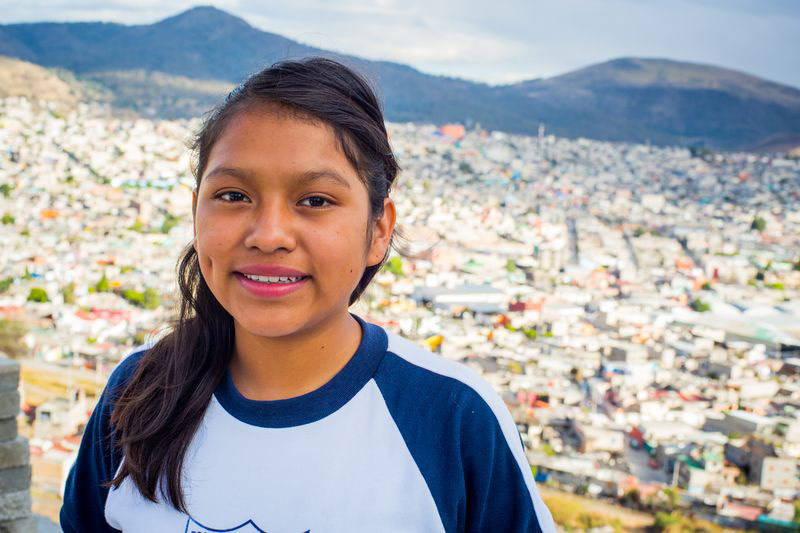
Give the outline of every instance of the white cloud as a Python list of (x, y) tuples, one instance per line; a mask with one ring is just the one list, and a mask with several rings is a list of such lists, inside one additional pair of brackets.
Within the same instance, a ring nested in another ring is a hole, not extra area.
[[(490, 2), (483, 0), (294, 0), (290, 2), (266, 2), (259, 0), (219, 0), (211, 3), (245, 19), (252, 25), (311, 45), (371, 59), (383, 59), (406, 63), (424, 71), (497, 83), (555, 75), (587, 65), (622, 56), (662, 57), (727, 66), (800, 87), (800, 41), (800, 3), (795, 0), (676, 0), (672, 2), (643, 2), (639, 0), (506, 0)], [(104, 20), (132, 24), (151, 23), (193, 6), (192, 0), (6, 0), (0, 18), (4, 23), (44, 20)]]

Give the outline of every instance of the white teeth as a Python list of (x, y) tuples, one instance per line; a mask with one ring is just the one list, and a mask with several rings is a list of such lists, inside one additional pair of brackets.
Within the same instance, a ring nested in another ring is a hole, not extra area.
[(265, 283), (293, 283), (301, 280), (304, 277), (294, 277), (272, 276), (263, 276), (244, 274), (245, 277), (251, 280), (260, 282)]

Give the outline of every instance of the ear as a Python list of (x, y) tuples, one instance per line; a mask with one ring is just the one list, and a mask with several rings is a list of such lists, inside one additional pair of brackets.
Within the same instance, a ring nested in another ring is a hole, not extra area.
[(396, 219), (396, 209), (393, 201), (388, 197), (384, 199), (384, 207), (382, 216), (375, 221), (367, 259), (367, 266), (372, 266), (378, 264), (385, 256), (391, 241)]

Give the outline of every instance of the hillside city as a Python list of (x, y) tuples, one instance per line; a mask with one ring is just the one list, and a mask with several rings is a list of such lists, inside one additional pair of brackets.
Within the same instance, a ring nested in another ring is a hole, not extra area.
[[(597, 523), (589, 515), (563, 516), (556, 497), (565, 493), (656, 515), (665, 523), (684, 513), (731, 529), (792, 528), (800, 487), (800, 158), (559, 138), (549, 135), (544, 124), (533, 138), (459, 125), (387, 124), (402, 171), (393, 193), (403, 238), (353, 312), (407, 337), (446, 358), (462, 361), (479, 372), (502, 396), (515, 419), (539, 488), (558, 522), (567, 529), (617, 528), (619, 523)], [(194, 186), (188, 142), (201, 120), (114, 119), (102, 106), (83, 104), (68, 113), (22, 98), (5, 98), (0, 105), (0, 348), (21, 362), (22, 374), (20, 432), (30, 437), (34, 511), (56, 518), (64, 483), (90, 412), (112, 368), (136, 347), (158, 338), (173, 316), (176, 302), (175, 264), (192, 235), (191, 192)]]

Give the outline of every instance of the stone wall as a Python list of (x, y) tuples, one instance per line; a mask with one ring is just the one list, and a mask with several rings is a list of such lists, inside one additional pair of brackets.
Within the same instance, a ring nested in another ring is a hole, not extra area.
[(31, 514), (31, 496), (30, 492), (31, 472), (28, 441), (17, 433), (17, 417), (20, 407), (20, 396), (18, 391), (20, 368), (16, 361), (0, 356), (0, 533), (17, 533), (37, 531), (38, 528)]

